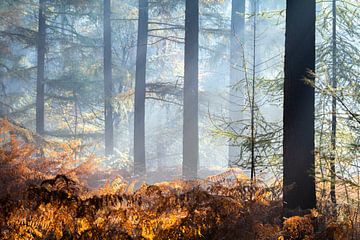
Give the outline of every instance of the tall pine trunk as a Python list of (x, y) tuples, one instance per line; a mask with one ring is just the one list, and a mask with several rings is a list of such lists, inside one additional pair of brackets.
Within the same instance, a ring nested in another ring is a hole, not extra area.
[(285, 72), (284, 95), (284, 140), (283, 158), (284, 175), (283, 179), (284, 189), (283, 198), (286, 209), (297, 209), (295, 208), (307, 209), (316, 208), (314, 169), (314, 88), (304, 82), (304, 78), (314, 79), (313, 75), (308, 72), (315, 70), (315, 0), (308, 0), (304, 1), (294, 0), (287, 0), (286, 29), (285, 52)]
[(37, 43), (37, 76), (36, 99), (36, 132), (41, 135), (44, 134), (45, 128), (45, 116), (44, 112), (45, 108), (44, 100), (45, 78), (44, 74), (45, 70), (45, 63), (46, 41), (46, 20), (44, 12), (45, 10), (45, 0), (39, 0), (38, 28)]
[[(335, 188), (336, 180), (336, 170), (335, 166), (336, 160), (336, 142), (337, 120), (337, 105), (336, 96), (334, 95), (332, 98), (332, 113), (331, 136), (331, 141), (332, 151), (330, 164), (331, 172), (331, 184), (330, 189), (331, 187), (330, 194), (332, 203), (336, 205), (336, 186)], [(333, 17), (332, 28), (332, 78), (331, 82), (332, 86), (335, 95), (336, 94), (337, 84), (337, 44), (336, 40), (337, 36), (336, 35), (337, 23), (336, 0), (332, 0), (332, 13)]]
[(146, 63), (147, 53), (148, 31), (148, 0), (139, 0), (139, 10), (138, 31), (137, 48), (136, 65), (135, 100), (134, 125), (134, 173), (138, 175), (146, 173), (145, 150), (145, 105), (146, 83)]
[(185, 21), (185, 60), (183, 104), (184, 105), (183, 114), (183, 177), (186, 179), (193, 179), (197, 177), (197, 173), (199, 158), (199, 147), (198, 124), (198, 58), (199, 36), (199, 4), (198, 0), (186, 0)]
[[(240, 90), (236, 87), (240, 81), (244, 78), (243, 69), (244, 39), (245, 40), (244, 34), (245, 18), (244, 14), (245, 12), (245, 0), (232, 0), (231, 26), (230, 47), (230, 82), (229, 105), (229, 117), (231, 122), (231, 127), (237, 134), (240, 130), (241, 110), (243, 97)], [(229, 167), (239, 162), (240, 148), (238, 145), (230, 142), (229, 149), (229, 164), (228, 162)]]

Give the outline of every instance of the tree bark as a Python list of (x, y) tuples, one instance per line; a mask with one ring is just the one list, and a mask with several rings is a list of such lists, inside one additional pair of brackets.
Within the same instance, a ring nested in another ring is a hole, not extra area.
[(283, 195), (284, 205), (285, 209), (307, 209), (316, 208), (315, 184), (314, 175), (314, 88), (303, 81), (306, 78), (314, 81), (313, 75), (308, 72), (315, 70), (315, 0), (297, 1), (299, 0), (287, 0), (286, 29), (285, 52), (285, 72), (284, 95), (284, 115), (283, 119), (284, 129), (283, 149), (284, 185), (284, 191)]
[(43, 135), (45, 131), (45, 112), (44, 114), (45, 107), (44, 101), (45, 79), (45, 63), (46, 41), (46, 18), (44, 13), (45, 9), (45, 0), (39, 0), (38, 26), (37, 45), (37, 76), (36, 99), (36, 132), (41, 135)]
[[(241, 109), (243, 102), (242, 103), (243, 97), (241, 91), (235, 87), (244, 77), (243, 70), (243, 62), (244, 46), (245, 34), (244, 36), (245, 18), (244, 14), (245, 12), (245, 0), (232, 0), (231, 26), (230, 49), (230, 81), (229, 104), (229, 115), (231, 123), (231, 128), (236, 132), (240, 132)], [(234, 144), (235, 143), (230, 143), (229, 148), (229, 167), (239, 162), (240, 147)]]
[(137, 50), (136, 65), (135, 100), (134, 125), (134, 173), (138, 175), (146, 173), (145, 150), (145, 111), (146, 69), (147, 48), (148, 36), (148, 0), (139, 0), (139, 12), (138, 29)]
[[(332, 151), (330, 165), (331, 171), (330, 192), (331, 200), (334, 205), (336, 204), (336, 169), (335, 165), (336, 161), (336, 143), (337, 121), (337, 105), (336, 96), (332, 96), (332, 113), (331, 136), (331, 141)], [(337, 63), (337, 44), (336, 40), (337, 36), (336, 35), (337, 23), (336, 0), (332, 0), (332, 18), (333, 16), (332, 29), (332, 78), (331, 82), (333, 90), (336, 91), (337, 87), (337, 67), (336, 69)], [(333, 93), (336, 94), (336, 92)]]
[(198, 62), (199, 32), (199, 4), (198, 0), (186, 0), (185, 21), (185, 54), (184, 89), (184, 97), (183, 102), (184, 106), (183, 113), (183, 175), (184, 179), (193, 179), (197, 177), (197, 172), (199, 159), (198, 114)]
[(104, 0), (103, 12), (104, 16), (104, 27), (103, 31), (104, 47), (104, 83), (105, 115), (105, 154), (109, 155), (113, 154), (114, 145), (113, 138), (113, 121), (112, 94), (113, 90), (112, 77), (112, 58), (111, 27), (111, 19), (110, 21), (111, 13), (111, 0)]

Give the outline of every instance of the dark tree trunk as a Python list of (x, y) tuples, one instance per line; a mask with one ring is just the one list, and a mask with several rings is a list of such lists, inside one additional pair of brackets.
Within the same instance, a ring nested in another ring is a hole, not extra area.
[[(231, 127), (236, 133), (240, 131), (241, 109), (243, 102), (242, 103), (243, 98), (241, 92), (235, 87), (239, 81), (240, 81), (244, 78), (243, 69), (243, 62), (244, 46), (243, 46), (245, 38), (244, 36), (245, 16), (243, 15), (245, 12), (245, 0), (232, 0), (231, 26), (230, 49), (230, 78), (229, 109), (229, 113), (230, 121), (232, 122)], [(229, 150), (229, 167), (239, 162), (240, 147), (233, 144), (235, 143), (230, 143)]]
[(111, 13), (111, 0), (104, 0), (103, 12), (104, 16), (104, 29), (103, 33), (104, 49), (104, 88), (105, 110), (105, 154), (109, 155), (113, 154), (114, 143), (113, 142), (113, 118), (112, 113), (113, 115), (112, 100), (112, 90), (113, 86), (112, 81), (112, 58), (111, 27), (111, 19), (110, 21)]
[(314, 88), (304, 82), (305, 78), (312, 80), (315, 78), (308, 71), (314, 71), (315, 67), (315, 0), (308, 0), (304, 1), (294, 0), (287, 0), (286, 29), (285, 52), (285, 72), (284, 95), (284, 154), (284, 179), (284, 196), (283, 194), (284, 206), (287, 209), (310, 209), (316, 207), (316, 203), (314, 173)]
[(138, 32), (137, 46), (136, 69), (135, 96), (134, 128), (134, 173), (138, 175), (146, 173), (145, 150), (145, 107), (146, 73), (146, 64), (148, 33), (148, 0), (139, 0), (139, 9)]
[(186, 179), (193, 179), (197, 177), (197, 171), (199, 158), (198, 115), (198, 48), (199, 44), (198, 40), (199, 32), (199, 4), (198, 0), (186, 0), (185, 23), (185, 60), (184, 83), (184, 97), (183, 102), (184, 106), (183, 113), (183, 177)]
[[(336, 96), (332, 96), (332, 124), (331, 141), (332, 151), (330, 164), (331, 172), (331, 187), (330, 194), (332, 203), (336, 205), (336, 170), (335, 166), (336, 160), (336, 143), (337, 121), (337, 103)], [(332, 79), (331, 84), (335, 92), (337, 88), (337, 48), (336, 35), (337, 23), (336, 0), (333, 0), (332, 12), (333, 16), (333, 20), (332, 25), (333, 23), (332, 36), (332, 48)], [(336, 92), (333, 93), (336, 94)]]
[(45, 119), (44, 108), (44, 100), (45, 78), (44, 74), (45, 70), (45, 59), (46, 45), (46, 20), (44, 12), (45, 10), (45, 0), (39, 0), (39, 12), (37, 44), (37, 77), (36, 100), (36, 133), (43, 135), (45, 130), (44, 123)]

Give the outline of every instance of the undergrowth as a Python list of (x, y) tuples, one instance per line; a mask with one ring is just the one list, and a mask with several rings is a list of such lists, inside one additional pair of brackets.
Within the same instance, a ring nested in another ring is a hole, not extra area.
[(219, 240), (256, 239), (260, 240), (271, 239), (290, 239), (325, 240), (358, 239), (352, 222), (338, 221), (333, 217), (315, 210), (303, 216), (296, 216), (285, 219), (282, 216), (281, 187), (268, 188), (262, 182), (252, 182), (244, 176), (236, 175), (229, 172), (203, 180), (191, 181), (175, 181), (149, 185), (134, 181), (128, 182), (119, 176), (101, 188), (89, 191), (81, 176), (92, 172), (92, 165), (86, 157), (80, 164), (72, 164), (73, 147), (58, 147), (52, 150), (41, 149), (40, 151), (25, 139), (16, 135), (14, 127), (4, 121), (1, 126), (0, 171), (0, 239), (144, 239), (153, 240), (200, 239)]
[(80, 188), (77, 183), (63, 175), (59, 175), (54, 178), (44, 181), (39, 185), (34, 185), (29, 187), (24, 198), (16, 201), (3, 201), (1, 207), (1, 239), (160, 239), (309, 239), (350, 239), (352, 229), (350, 225), (345, 222), (336, 222), (323, 216), (314, 210), (305, 216), (295, 216), (282, 221), (281, 201), (271, 200), (271, 190), (237, 179), (212, 182), (206, 181), (165, 183), (154, 185), (143, 184), (139, 189), (133, 190), (131, 185), (124, 185), (116, 183), (111, 188), (114, 193), (109, 193), (110, 189), (103, 189), (94, 194)]

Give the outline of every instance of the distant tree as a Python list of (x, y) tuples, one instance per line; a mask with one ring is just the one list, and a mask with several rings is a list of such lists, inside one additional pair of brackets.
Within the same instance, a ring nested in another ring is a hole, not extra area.
[(112, 90), (113, 86), (112, 81), (112, 60), (111, 54), (112, 56), (111, 32), (111, 0), (104, 0), (103, 15), (104, 13), (104, 27), (103, 32), (104, 36), (104, 88), (105, 110), (105, 151), (106, 155), (112, 155), (114, 146), (113, 139), (113, 120), (112, 113), (113, 115), (112, 102), (111, 104), (112, 98)]
[[(359, 69), (353, 64), (359, 61), (359, 47), (356, 42), (360, 35), (358, 27), (359, 12), (355, 11), (359, 2), (354, 0), (345, 2), (332, 0), (332, 1), (319, 3), (319, 12), (317, 16), (317, 29), (320, 41), (317, 47), (317, 64), (315, 89), (316, 91), (316, 152), (318, 156), (317, 181), (321, 187), (321, 202), (325, 203), (331, 201), (334, 207), (339, 203), (345, 202), (349, 204), (356, 200), (350, 197), (350, 191), (357, 191), (358, 179), (349, 176), (358, 175), (359, 168), (349, 166), (359, 166), (358, 156), (359, 152), (359, 120), (356, 113), (359, 112), (359, 85), (358, 83)], [(336, 186), (341, 186), (341, 189), (345, 189), (344, 197), (338, 197)]]
[(138, 30), (137, 49), (136, 64), (135, 89), (135, 93), (134, 126), (134, 174), (142, 174), (146, 172), (145, 151), (145, 111), (146, 77), (146, 63), (147, 53), (148, 31), (148, 0), (139, 0), (139, 11)]
[(316, 208), (316, 203), (314, 173), (314, 88), (305, 82), (306, 79), (313, 80), (313, 74), (308, 72), (315, 70), (315, 11), (316, 9), (315, 0), (302, 1), (294, 0), (287, 0), (285, 55), (285, 72), (284, 95), (284, 113), (283, 122), (284, 126), (283, 167), (284, 175), (283, 179), (284, 189), (283, 198), (286, 209), (297, 209), (295, 208), (307, 209)]
[(45, 0), (39, 0), (38, 26), (37, 41), (37, 70), (36, 105), (36, 132), (39, 134), (44, 134), (45, 129), (44, 125), (45, 119), (44, 109), (45, 107), (44, 100), (45, 92), (44, 94), (45, 86), (45, 67), (46, 35), (46, 26), (45, 7)]
[[(232, 149), (236, 149), (233, 156), (229, 153), (230, 158), (229, 165), (248, 169), (251, 176), (255, 178), (256, 173), (262, 174), (265, 171), (282, 177), (282, 121), (273, 114), (267, 113), (269, 108), (279, 112), (282, 108), (283, 70), (282, 46), (277, 39), (282, 38), (282, 25), (285, 26), (282, 7), (274, 6), (260, 1), (250, 1), (248, 18), (245, 37), (241, 39), (238, 37), (231, 39), (230, 45), (234, 39), (240, 59), (230, 60), (231, 70), (236, 73), (237, 77), (231, 84), (230, 94), (229, 119), (223, 125), (223, 131), (214, 131), (218, 134), (228, 137), (230, 141), (229, 152)], [(279, 46), (274, 45), (269, 49), (269, 41), (274, 42), (278, 42)], [(243, 13), (237, 12), (237, 15), (241, 17)], [(267, 34), (268, 38), (263, 38), (264, 34)], [(230, 37), (234, 37), (233, 33)], [(232, 54), (230, 51), (230, 59)], [(280, 9), (274, 9), (276, 7)]]
[[(1, 1), (0, 6), (1, 11), (0, 24), (2, 28), (0, 32), (0, 115), (10, 118), (15, 108), (20, 105), (19, 103), (21, 98), (26, 98), (26, 94), (19, 94), (17, 97), (8, 85), (15, 84), (22, 86), (36, 78), (36, 57), (34, 60), (34, 67), (25, 65), (22, 60), (26, 58), (27, 51), (19, 51), (18, 48), (23, 49), (27, 49), (36, 50), (36, 40), (38, 36), (38, 16), (32, 18), (36, 21), (32, 22), (28, 21), (29, 15), (33, 16), (33, 10), (38, 11), (39, 8), (37, 4), (32, 4), (32, 8), (27, 8), (24, 12), (24, 6), (27, 3), (22, 3), (11, 1)], [(33, 108), (35, 109), (35, 100), (31, 99), (31, 103)], [(36, 96), (36, 90), (31, 94)], [(32, 122), (30, 127), (35, 127)], [(20, 80), (22, 84), (17, 84)]]
[[(236, 85), (243, 77), (243, 60), (244, 48), (245, 40), (244, 42), (245, 12), (245, 0), (232, 0), (231, 25), (230, 48), (230, 74), (229, 113), (230, 121), (234, 123), (230, 127), (236, 131), (237, 131), (239, 127), (239, 121), (241, 117), (241, 110), (238, 102), (242, 99), (241, 95), (237, 89)], [(229, 146), (229, 166), (237, 162), (240, 154), (240, 147), (232, 141)]]
[(183, 118), (183, 177), (186, 179), (193, 179), (197, 177), (197, 173), (199, 158), (199, 145), (198, 122), (198, 60), (199, 38), (199, 0), (186, 0), (185, 21), (185, 66), (184, 77)]

